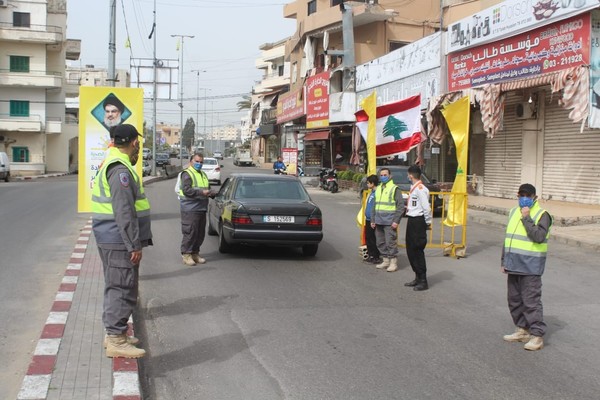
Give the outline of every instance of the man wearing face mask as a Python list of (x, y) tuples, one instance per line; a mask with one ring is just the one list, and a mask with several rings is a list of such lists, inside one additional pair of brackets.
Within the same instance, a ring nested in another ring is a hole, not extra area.
[(93, 230), (103, 265), (105, 283), (104, 294), (103, 322), (107, 335), (105, 339), (106, 356), (113, 357), (138, 358), (144, 356), (145, 351), (134, 346), (139, 342), (137, 338), (127, 336), (128, 320), (137, 304), (139, 271), (139, 267), (142, 256), (142, 248), (153, 244), (151, 231), (150, 208), (141, 180), (134, 168), (138, 160), (140, 151), (140, 136), (134, 125), (122, 124), (113, 130), (114, 146), (109, 148), (107, 156), (95, 178), (92, 193)]
[(210, 189), (209, 181), (207, 175), (202, 171), (203, 159), (203, 155), (199, 153), (194, 153), (190, 159), (189, 167), (180, 173), (179, 179), (180, 183), (179, 193), (182, 233), (181, 251), (183, 263), (189, 266), (193, 266), (197, 264), (203, 264), (207, 261), (198, 254), (205, 237), (206, 223), (206, 215), (209, 199), (214, 196)]
[(524, 349), (534, 351), (542, 349), (544, 344), (543, 339), (546, 329), (546, 325), (543, 320), (543, 308), (541, 300), (541, 292), (542, 286), (541, 277), (544, 271), (547, 253), (547, 246), (550, 228), (553, 221), (549, 213), (541, 208), (537, 200), (535, 187), (530, 184), (523, 184), (518, 189), (519, 206), (514, 208), (510, 212), (501, 259), (501, 271), (508, 275), (507, 283), (508, 305), (516, 330), (513, 334), (505, 335), (503, 339), (509, 342), (525, 342)]
[(389, 272), (395, 272), (397, 269), (397, 255), (398, 251), (397, 240), (397, 229), (404, 211), (404, 203), (401, 192), (395, 184), (392, 178), (390, 170), (384, 167), (380, 169), (379, 178), (380, 185), (376, 187), (375, 196), (375, 203), (372, 209), (370, 219), (372, 229), (375, 229), (375, 234), (377, 246), (381, 256), (382, 262), (376, 265), (376, 269), (385, 269)]

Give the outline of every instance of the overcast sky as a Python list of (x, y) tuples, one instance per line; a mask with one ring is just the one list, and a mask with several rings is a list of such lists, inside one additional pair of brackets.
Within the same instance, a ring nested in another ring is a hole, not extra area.
[[(205, 97), (203, 88), (207, 88), (207, 97), (249, 93), (256, 81), (260, 80), (261, 74), (255, 67), (255, 60), (260, 54), (259, 46), (265, 43), (277, 41), (292, 35), (295, 30), (295, 20), (283, 18), (283, 8), (287, 1), (251, 0), (157, 0), (157, 59), (179, 59), (180, 53), (176, 50), (177, 40), (170, 35), (195, 35), (193, 39), (186, 38), (184, 45), (184, 98), (197, 98), (198, 76), (193, 70), (207, 71), (200, 73), (200, 97)], [(80, 60), (68, 62), (73, 66), (93, 64), (97, 67), (108, 67), (109, 7), (112, 0), (94, 1), (68, 0), (68, 38), (82, 40)], [(116, 67), (129, 69), (130, 58), (153, 58), (153, 41), (148, 38), (152, 28), (154, 0), (117, 0), (117, 46)], [(239, 126), (240, 117), (246, 113), (237, 112), (236, 104), (242, 97), (207, 100), (207, 125), (218, 126), (232, 124)], [(158, 120), (178, 124), (181, 118), (175, 100), (169, 103), (158, 103)], [(200, 108), (199, 125), (203, 124), (204, 100), (189, 100), (184, 103), (184, 121), (189, 117), (196, 119), (196, 107)], [(149, 123), (151, 118), (151, 103), (146, 103), (145, 115)], [(131, 45), (130, 50), (124, 46), (129, 35)]]

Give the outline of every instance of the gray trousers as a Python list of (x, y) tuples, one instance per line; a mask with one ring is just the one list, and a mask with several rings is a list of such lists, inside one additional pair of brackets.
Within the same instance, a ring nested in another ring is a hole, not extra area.
[(377, 247), (380, 253), (381, 257), (392, 258), (396, 257), (398, 253), (397, 238), (397, 229), (393, 229), (390, 225), (376, 225), (375, 232)]
[(100, 257), (102, 261), (103, 265), (105, 285), (104, 290), (104, 305), (102, 318), (105, 329), (108, 334), (113, 335), (122, 334), (127, 332), (128, 324), (128, 320), (137, 305), (139, 274), (139, 265), (133, 265), (130, 260), (130, 253), (125, 250), (112, 250), (99, 248)]
[(206, 225), (206, 212), (189, 212), (181, 211), (181, 225), (182, 231), (181, 254), (195, 254), (199, 253), (200, 247), (205, 239)]
[(508, 300), (508, 306), (515, 326), (529, 330), (532, 335), (540, 337), (544, 336), (546, 329), (546, 325), (543, 321), (543, 308), (541, 300), (541, 294), (542, 285), (541, 276), (508, 274), (507, 286)]

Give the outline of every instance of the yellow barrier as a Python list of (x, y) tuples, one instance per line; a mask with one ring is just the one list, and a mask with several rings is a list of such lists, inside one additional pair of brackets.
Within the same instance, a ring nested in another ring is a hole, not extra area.
[[(428, 241), (427, 248), (439, 248), (443, 249), (443, 254), (458, 258), (464, 257), (466, 252), (468, 193), (438, 192), (430, 192), (430, 202), (434, 216), (428, 236)], [(398, 246), (405, 248), (405, 243), (398, 242)], [(404, 235), (398, 234), (398, 238), (404, 238)], [(461, 221), (458, 223), (448, 223), (451, 221)], [(403, 195), (407, 196), (409, 192), (403, 192)], [(402, 232), (399, 225), (398, 231)], [(447, 209), (452, 206), (451, 210)]]

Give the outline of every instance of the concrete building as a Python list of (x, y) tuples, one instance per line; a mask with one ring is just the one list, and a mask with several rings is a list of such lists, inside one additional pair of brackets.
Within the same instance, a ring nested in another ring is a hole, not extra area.
[(32, 0), (25, 2), (3, 0), (0, 4), (0, 124), (1, 148), (8, 153), (11, 163), (11, 175), (33, 175), (53, 171), (67, 172), (77, 153), (71, 146), (73, 138), (77, 136), (77, 131), (69, 129), (65, 123), (65, 93), (63, 89), (65, 68), (65, 59), (75, 60), (79, 58), (80, 46), (79, 41), (67, 41), (66, 36), (67, 13), (65, 0)]

